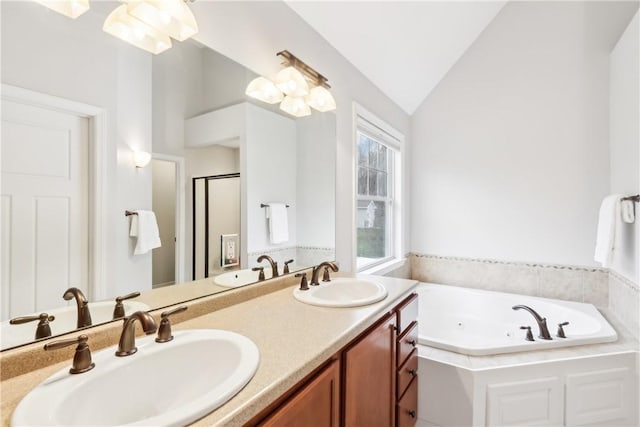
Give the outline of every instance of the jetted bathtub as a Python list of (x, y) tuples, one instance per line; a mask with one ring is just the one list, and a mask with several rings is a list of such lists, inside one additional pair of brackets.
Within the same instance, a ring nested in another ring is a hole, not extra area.
[[(589, 304), (451, 286), (426, 283), (418, 285), (419, 303), (419, 343), (425, 345), (468, 355), (487, 355), (554, 348), (617, 341), (616, 332), (594, 306)], [(539, 331), (538, 326), (532, 314), (524, 310), (512, 310), (514, 305), (526, 305), (547, 319), (547, 324), (552, 340), (544, 340), (538, 337)], [(558, 323), (570, 322), (564, 328), (566, 338), (556, 337)], [(535, 341), (525, 341), (527, 331), (520, 329), (521, 326), (530, 326)]]

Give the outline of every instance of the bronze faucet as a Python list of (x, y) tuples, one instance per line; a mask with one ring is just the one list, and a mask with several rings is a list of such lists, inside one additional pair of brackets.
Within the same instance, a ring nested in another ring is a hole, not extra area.
[(51, 316), (46, 313), (41, 313), (40, 315), (20, 317), (14, 318), (9, 321), (10, 324), (21, 324), (37, 320), (39, 320), (38, 324), (36, 328), (35, 337), (36, 340), (46, 337), (48, 337), (52, 335), (50, 326), (49, 322), (55, 320), (55, 316)]
[(135, 345), (135, 321), (139, 320), (142, 325), (144, 331), (148, 336), (157, 330), (157, 325), (153, 317), (149, 313), (142, 311), (137, 311), (130, 316), (124, 319), (123, 329), (120, 338), (117, 351), (115, 352), (116, 356), (128, 356), (133, 354), (137, 351), (137, 347)]
[(323, 268), (326, 268), (325, 272), (324, 281), (329, 281), (328, 269), (330, 269), (334, 272), (340, 271), (338, 267), (334, 262), (325, 261), (313, 268), (312, 273), (310, 285), (315, 286), (319, 285), (318, 279), (319, 273)]
[(82, 334), (76, 338), (56, 341), (45, 344), (44, 349), (45, 351), (54, 350), (77, 344), (77, 345), (74, 355), (72, 366), (69, 371), (72, 374), (77, 374), (86, 372), (94, 368), (95, 365), (92, 361), (91, 353), (87, 343), (88, 339), (87, 335)]
[(113, 320), (116, 320), (120, 318), (125, 317), (125, 310), (122, 301), (140, 296), (140, 292), (135, 292), (122, 296), (116, 297), (115, 301), (116, 303), (113, 313)]
[(542, 318), (536, 311), (529, 307), (524, 305), (516, 305), (511, 308), (515, 310), (523, 309), (529, 312), (535, 319), (538, 325), (539, 329), (539, 338), (546, 340), (553, 340), (548, 330), (546, 322), (546, 318)]
[(262, 255), (258, 257), (257, 262), (259, 263), (263, 261), (264, 260), (266, 260), (270, 263), (272, 271), (272, 277), (279, 277), (277, 261), (276, 263), (270, 256), (266, 255)]
[(81, 290), (75, 287), (70, 287), (72, 288), (67, 289), (63, 295), (63, 299), (68, 301), (75, 298), (77, 306), (77, 328), (80, 328), (92, 325), (92, 321), (88, 305), (88, 302), (85, 296)]

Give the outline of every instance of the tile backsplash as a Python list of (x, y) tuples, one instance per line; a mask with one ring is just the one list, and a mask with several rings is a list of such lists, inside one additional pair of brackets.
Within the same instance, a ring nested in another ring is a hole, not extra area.
[(609, 278), (609, 307), (618, 317), (622, 322), (632, 333), (638, 339), (640, 339), (640, 290), (638, 284), (630, 280), (614, 271), (610, 271)]

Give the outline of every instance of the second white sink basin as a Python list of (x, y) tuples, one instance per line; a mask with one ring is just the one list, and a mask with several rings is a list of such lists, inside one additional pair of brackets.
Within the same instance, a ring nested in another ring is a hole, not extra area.
[[(237, 287), (253, 283), (258, 282), (259, 272), (248, 269), (230, 271), (214, 277), (214, 283), (220, 286), (229, 287)], [(265, 280), (272, 277), (272, 272), (271, 268), (264, 268)]]
[(257, 346), (248, 338), (230, 331), (201, 329), (174, 332), (174, 339), (166, 343), (156, 343), (153, 335), (137, 339), (138, 352), (128, 357), (115, 357), (113, 346), (97, 353), (92, 357), (96, 367), (86, 373), (71, 375), (68, 367), (50, 377), (34, 389), (20, 402), (11, 419), (11, 426), (87, 426), (126, 425), (173, 426), (186, 425), (206, 415), (226, 402), (243, 388), (254, 375), (259, 363), (259, 352)]
[(385, 299), (388, 294), (386, 288), (379, 283), (374, 281), (349, 278), (336, 278), (328, 282), (322, 282), (317, 286), (309, 286), (309, 290), (304, 291), (297, 288), (294, 291), (294, 297), (301, 302), (312, 305), (328, 307), (354, 307), (368, 305)]

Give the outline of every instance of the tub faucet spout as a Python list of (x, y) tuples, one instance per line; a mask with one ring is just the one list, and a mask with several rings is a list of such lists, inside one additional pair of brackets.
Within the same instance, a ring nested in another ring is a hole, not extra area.
[(523, 309), (529, 312), (535, 319), (538, 325), (539, 329), (539, 338), (546, 340), (553, 340), (548, 330), (546, 322), (546, 318), (541, 317), (536, 311), (529, 307), (525, 305), (516, 305), (511, 308), (515, 310)]

